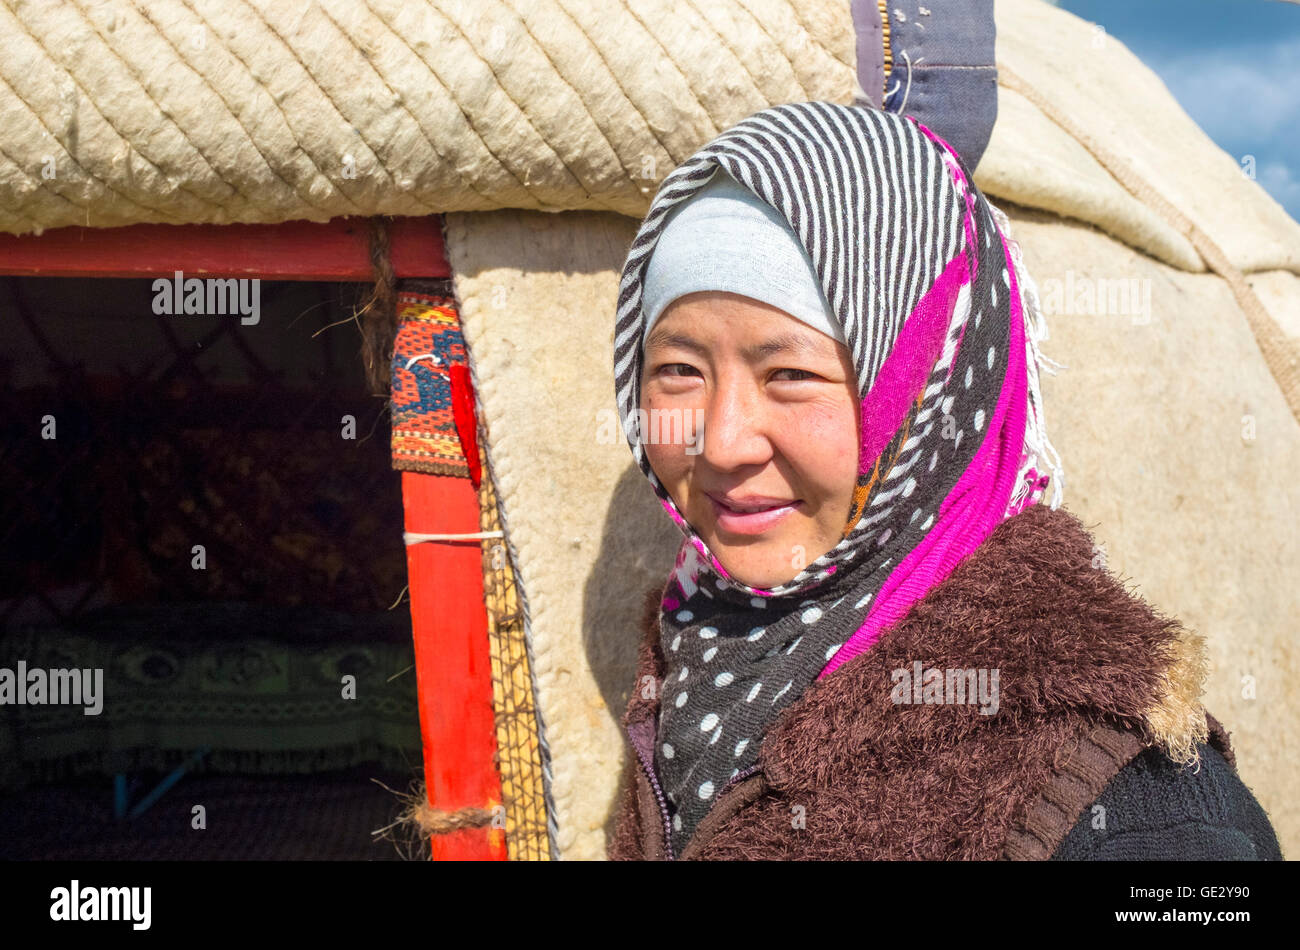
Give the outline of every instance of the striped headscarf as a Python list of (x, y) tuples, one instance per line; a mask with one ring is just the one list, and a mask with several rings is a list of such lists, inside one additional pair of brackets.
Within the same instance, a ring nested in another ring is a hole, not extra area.
[[(726, 786), (755, 770), (762, 732), (810, 684), (863, 652), (1007, 518), (1038, 501), (1050, 478), (1040, 471), (1046, 452), (1055, 482), (1052, 508), (1060, 504), (1062, 473), (1046, 435), (1038, 386), (1038, 340), (1047, 334), (1015, 244), (1004, 237), (1005, 219), (988, 203), (951, 147), (919, 123), (896, 114), (823, 102), (778, 105), (753, 114), (700, 149), (664, 180), (629, 252), (621, 277), (614, 346), (616, 397), (634, 458), (685, 537), (661, 604), (661, 640), (666, 664), (655, 763), (671, 806), (669, 845), (676, 854)], [(649, 465), (636, 423), (643, 361), (641, 300), (645, 271), (670, 213), (711, 180), (720, 167), (779, 213), (807, 252), (840, 325), (856, 371), (862, 421), (857, 485), (842, 540), (782, 586), (759, 590), (732, 578), (679, 510)]]

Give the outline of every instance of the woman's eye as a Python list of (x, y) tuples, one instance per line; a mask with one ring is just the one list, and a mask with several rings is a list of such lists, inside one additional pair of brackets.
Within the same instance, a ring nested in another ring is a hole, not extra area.
[(780, 374), (794, 374), (783, 378), (790, 381), (799, 381), (817, 378), (817, 374), (803, 370), (788, 368), (775, 371), (774, 376), (780, 377)]
[(679, 376), (698, 375), (698, 370), (688, 364), (676, 363), (674, 364), (664, 364), (661, 368), (661, 372), (670, 376)]

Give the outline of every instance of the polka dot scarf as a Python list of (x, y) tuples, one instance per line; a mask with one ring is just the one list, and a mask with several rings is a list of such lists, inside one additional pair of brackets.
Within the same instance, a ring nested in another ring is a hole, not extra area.
[[(807, 687), (865, 650), (1002, 522), (1038, 500), (1050, 478), (1039, 471), (1039, 457), (1049, 452), (1038, 392), (1038, 339), (1047, 333), (1016, 248), (952, 148), (919, 123), (895, 114), (821, 102), (778, 105), (750, 116), (706, 145), (665, 179), (638, 233), (623, 269), (615, 331), (616, 395), (634, 457), (685, 538), (661, 604), (661, 643), (666, 662), (654, 763), (671, 812), (671, 852), (677, 855), (726, 787), (756, 770), (764, 731)], [(771, 589), (752, 588), (731, 576), (685, 519), (650, 467), (633, 420), (640, 401), (642, 276), (668, 214), (709, 181), (720, 167), (779, 212), (808, 252), (856, 367), (862, 422), (858, 479), (842, 540), (786, 583)], [(1061, 471), (1056, 460), (1054, 505), (1060, 505)]]

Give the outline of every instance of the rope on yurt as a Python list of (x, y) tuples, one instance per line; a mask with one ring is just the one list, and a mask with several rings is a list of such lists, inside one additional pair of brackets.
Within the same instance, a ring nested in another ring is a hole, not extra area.
[(367, 381), (373, 393), (388, 393), (391, 383), (391, 365), (392, 347), (397, 334), (396, 279), (391, 259), (387, 217), (375, 216), (368, 219), (369, 254), (373, 273), (372, 289), (357, 315), (362, 337), (362, 355)]
[(486, 827), (493, 821), (493, 814), (490, 810), (477, 807), (465, 807), (452, 812), (445, 811), (429, 805), (427, 797), (422, 797), (411, 806), (407, 819), (414, 822), (426, 836), (448, 833), (465, 829)]
[(412, 781), (408, 791), (393, 789), (377, 779), (371, 780), (395, 796), (402, 805), (400, 812), (391, 823), (372, 832), (372, 838), (390, 841), (404, 859), (412, 861), (429, 860), (431, 856), (431, 837), (436, 834), (443, 834), (467, 828), (487, 827), (494, 817), (490, 810), (471, 806), (451, 812), (441, 810), (429, 805), (426, 781), (422, 777)]

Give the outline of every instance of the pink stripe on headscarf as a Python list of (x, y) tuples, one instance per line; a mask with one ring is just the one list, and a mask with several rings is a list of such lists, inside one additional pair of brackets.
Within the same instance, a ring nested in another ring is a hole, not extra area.
[(1002, 391), (982, 445), (952, 491), (940, 504), (938, 520), (920, 544), (896, 567), (876, 595), (863, 624), (819, 674), (819, 680), (870, 648), (885, 630), (906, 616), (911, 607), (953, 570), (958, 563), (975, 550), (1006, 517), (1022, 456), (1027, 420), (1027, 380), (1024, 321), (1014, 267), (1004, 240), (1003, 248), (1010, 299), (1010, 350)]
[(911, 404), (921, 390), (940, 354), (958, 293), (970, 278), (967, 254), (964, 250), (953, 258), (907, 319), (868, 393), (861, 402), (862, 422), (859, 473), (869, 472), (904, 420)]

